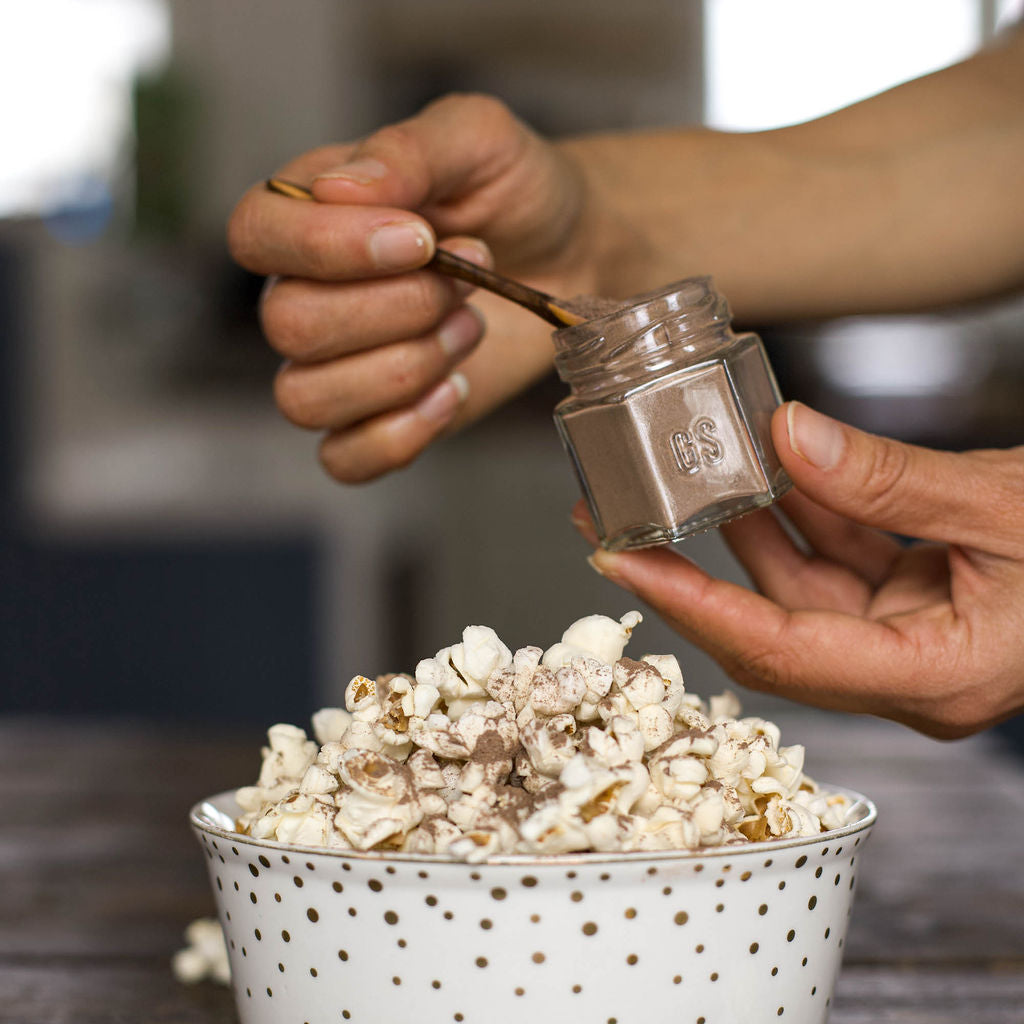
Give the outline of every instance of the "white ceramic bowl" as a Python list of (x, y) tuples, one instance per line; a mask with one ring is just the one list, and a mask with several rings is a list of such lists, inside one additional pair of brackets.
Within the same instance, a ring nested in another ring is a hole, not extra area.
[(590, 1024), (818, 1024), (827, 1018), (852, 904), (858, 857), (877, 815), (873, 803), (841, 789), (857, 803), (855, 823), (809, 840), (783, 840), (693, 852), (502, 857), (476, 866), (433, 856), (338, 852), (251, 839), (229, 830), (238, 808), (229, 792), (193, 807), (190, 820), (204, 851), (228, 946), (239, 1017), (244, 1024), (524, 1024), (570, 1021)]

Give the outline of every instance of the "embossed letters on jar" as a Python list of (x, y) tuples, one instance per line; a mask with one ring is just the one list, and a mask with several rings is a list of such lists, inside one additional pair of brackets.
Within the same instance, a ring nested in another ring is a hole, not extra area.
[(722, 446), (716, 436), (718, 427), (710, 417), (697, 417), (688, 431), (677, 431), (672, 434), (670, 442), (676, 464), (683, 473), (692, 474), (699, 472), (702, 464), (713, 465), (722, 461), (724, 454)]

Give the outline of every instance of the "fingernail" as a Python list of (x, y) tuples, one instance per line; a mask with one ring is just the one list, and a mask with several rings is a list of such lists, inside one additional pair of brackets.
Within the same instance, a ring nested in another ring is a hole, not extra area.
[(405, 223), (384, 225), (371, 233), (368, 244), (370, 255), (377, 268), (383, 270), (395, 270), (416, 267), (425, 263), (433, 253), (434, 241), (426, 227), (418, 223)]
[(265, 279), (260, 292), (258, 303), (261, 307), (265, 303), (273, 289), (276, 287), (280, 279), (280, 275), (269, 275)]
[(443, 424), (448, 422), (458, 408), (466, 399), (469, 389), (468, 380), (460, 373), (454, 373), (428, 393), (415, 407), (420, 416), (430, 421)]
[(315, 180), (326, 179), (345, 179), (360, 184), (371, 184), (382, 179), (388, 172), (387, 166), (377, 160), (370, 158), (359, 158), (317, 175)]
[(598, 549), (587, 557), (588, 564), (602, 577), (621, 585), (623, 582), (617, 570), (618, 566), (618, 557), (603, 549)]
[(592, 524), (584, 517), (579, 515), (574, 512), (571, 512), (569, 517), (572, 525), (578, 530), (583, 530), (587, 528)]
[(812, 466), (822, 470), (833, 469), (838, 463), (845, 447), (845, 436), (841, 425), (836, 421), (813, 410), (799, 402), (791, 402), (787, 410), (787, 427), (790, 445), (797, 454)]
[(484, 326), (483, 319), (473, 307), (465, 306), (454, 312), (446, 319), (438, 331), (437, 335), (440, 346), (447, 357), (454, 359), (470, 351), (478, 342), (482, 334)]

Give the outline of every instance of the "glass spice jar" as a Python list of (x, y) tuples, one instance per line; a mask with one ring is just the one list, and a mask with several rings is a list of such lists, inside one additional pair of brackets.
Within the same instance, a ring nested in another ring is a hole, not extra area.
[(613, 312), (554, 332), (556, 369), (572, 391), (555, 409), (556, 426), (576, 471), (603, 546), (611, 551), (673, 542), (772, 503), (792, 486), (775, 453), (770, 434), (770, 419), (781, 398), (761, 340), (753, 333), (734, 334), (727, 300), (716, 292), (709, 277), (688, 279), (640, 297)]

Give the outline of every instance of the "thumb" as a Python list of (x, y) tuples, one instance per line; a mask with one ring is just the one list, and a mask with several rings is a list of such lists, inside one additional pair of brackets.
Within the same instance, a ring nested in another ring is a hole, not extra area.
[(817, 412), (798, 402), (789, 402), (776, 411), (772, 423), (773, 440), (782, 463), (798, 489), (820, 505), (859, 523), (916, 538), (972, 547), (997, 554), (1019, 556), (1024, 542), (1024, 448), (1004, 451), (941, 452), (866, 433)]
[(314, 196), (321, 202), (361, 202), (417, 210), (424, 206), (458, 198), (486, 184), (492, 174), (500, 173), (515, 155), (528, 131), (500, 101), (484, 96), (449, 96), (430, 104), (412, 118), (379, 129), (359, 143), (339, 165), (320, 171), (313, 183)]

